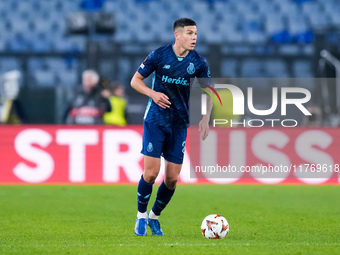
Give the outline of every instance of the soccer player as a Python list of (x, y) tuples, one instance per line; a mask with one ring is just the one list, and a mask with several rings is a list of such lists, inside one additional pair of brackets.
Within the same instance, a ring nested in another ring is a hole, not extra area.
[[(140, 66), (131, 81), (131, 85), (134, 89), (150, 98), (144, 117), (143, 144), (141, 153), (144, 154), (144, 172), (138, 185), (138, 212), (134, 231), (137, 236), (145, 236), (147, 232), (147, 225), (149, 225), (153, 235), (164, 235), (159, 223), (158, 218), (173, 196), (182, 166), (189, 119), (190, 78), (196, 77), (201, 78), (210, 78), (210, 72), (207, 61), (194, 50), (197, 38), (197, 29), (196, 24), (192, 19), (182, 18), (175, 21), (173, 25), (175, 43), (166, 45), (151, 52)], [(158, 190), (156, 199), (151, 211), (147, 215), (147, 206), (151, 195), (153, 184), (160, 171), (161, 155), (165, 160), (165, 177)], [(207, 113), (199, 123), (199, 129), (203, 140), (208, 136), (209, 128), (209, 121), (212, 104), (208, 103)], [(154, 72), (152, 89), (148, 88), (143, 80)]]

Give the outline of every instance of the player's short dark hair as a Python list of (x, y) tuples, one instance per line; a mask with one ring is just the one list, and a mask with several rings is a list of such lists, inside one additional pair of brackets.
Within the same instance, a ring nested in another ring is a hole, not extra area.
[(181, 19), (177, 19), (174, 23), (173, 25), (173, 29), (175, 32), (175, 29), (179, 27), (183, 27), (184, 28), (186, 26), (196, 26), (195, 20), (194, 22), (192, 19), (186, 18), (179, 18)]

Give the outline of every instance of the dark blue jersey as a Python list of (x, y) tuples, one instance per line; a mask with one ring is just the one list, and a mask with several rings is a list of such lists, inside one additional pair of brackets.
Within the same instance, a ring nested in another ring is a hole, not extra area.
[(174, 52), (172, 44), (168, 44), (151, 52), (138, 69), (138, 72), (145, 78), (154, 72), (152, 87), (153, 90), (163, 93), (168, 96), (171, 103), (170, 108), (164, 109), (160, 107), (150, 98), (145, 114), (144, 119), (149, 122), (154, 123), (160, 126), (169, 127), (187, 128), (189, 125), (189, 107), (190, 85), (190, 78), (198, 77), (199, 78), (210, 78), (210, 71), (207, 62), (204, 57), (200, 56), (195, 50), (189, 51), (187, 55), (183, 58), (178, 58)]

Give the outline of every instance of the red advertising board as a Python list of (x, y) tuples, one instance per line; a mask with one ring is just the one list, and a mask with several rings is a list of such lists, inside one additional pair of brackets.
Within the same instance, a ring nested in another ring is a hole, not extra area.
[[(133, 184), (138, 182), (143, 171), (143, 156), (140, 152), (142, 141), (142, 126), (129, 126), (125, 128), (119, 128), (107, 126), (82, 126), (34, 125), (10, 126), (2, 125), (0, 129), (0, 184), (7, 184)], [(189, 141), (187, 144), (182, 172), (180, 178), (180, 182), (193, 184), (198, 183), (267, 183), (332, 184), (339, 184), (340, 173), (336, 170), (340, 162), (338, 155), (340, 148), (340, 129), (307, 129), (303, 128), (273, 129), (245, 129), (232, 128), (225, 130), (212, 129), (208, 139), (219, 139), (220, 143), (215, 143), (217, 147), (217, 161), (226, 164), (233, 162), (239, 166), (244, 165), (244, 167), (261, 164), (275, 164), (272, 159), (298, 167), (302, 164), (316, 164), (320, 161), (329, 168), (334, 167), (334, 172), (326, 178), (306, 178), (292, 173), (281, 178), (262, 178), (246, 173), (235, 178), (211, 178), (207, 173), (197, 172), (197, 167), (200, 163), (196, 162), (189, 152)], [(204, 153), (202, 142), (196, 146), (191, 145), (191, 154), (200, 155)], [(162, 172), (159, 177), (158, 182), (162, 180)], [(219, 154), (226, 152), (227, 156)]]

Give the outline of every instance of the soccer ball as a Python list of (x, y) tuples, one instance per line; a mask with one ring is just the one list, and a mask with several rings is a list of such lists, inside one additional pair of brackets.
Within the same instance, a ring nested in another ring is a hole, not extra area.
[(208, 239), (221, 239), (227, 236), (227, 235), (229, 231), (229, 225), (227, 221), (223, 216), (216, 214), (211, 214), (204, 218), (204, 219), (201, 225), (201, 231), (204, 237)]

